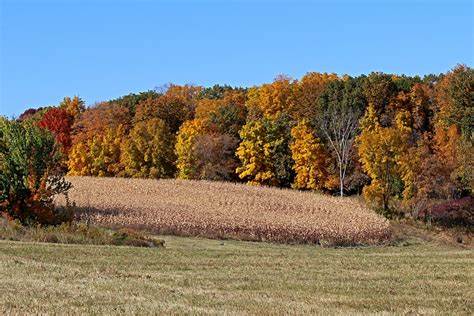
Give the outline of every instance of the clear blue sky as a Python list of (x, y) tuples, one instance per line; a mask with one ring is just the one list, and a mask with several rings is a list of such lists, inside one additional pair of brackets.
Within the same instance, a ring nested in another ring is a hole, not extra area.
[(382, 1), (148, 1), (76, 0), (50, 1), (0, 0), (0, 115), (18, 116), (26, 108), (57, 104), (65, 96), (80, 95), (89, 106), (95, 102), (154, 88), (169, 82), (182, 84), (191, 83), (208, 86), (216, 83), (249, 86), (270, 81), (280, 72), (297, 78), (310, 71), (345, 73), (354, 75), (376, 71), (411, 74), (443, 73), (460, 62), (472, 66), (473, 58), (473, 1)]

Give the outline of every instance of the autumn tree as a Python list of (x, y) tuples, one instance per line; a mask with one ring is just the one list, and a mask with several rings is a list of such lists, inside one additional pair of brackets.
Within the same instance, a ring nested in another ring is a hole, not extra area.
[(121, 124), (114, 128), (106, 128), (104, 132), (96, 135), (83, 142), (78, 142), (72, 147), (68, 162), (69, 172), (70, 175), (75, 175), (110, 176), (123, 175), (123, 166), (120, 161), (122, 144), (125, 138), (125, 129)]
[(70, 97), (65, 97), (61, 102), (59, 106), (62, 109), (66, 110), (68, 114), (72, 116), (73, 118), (74, 119), (80, 115), (81, 113), (85, 111), (85, 104), (83, 100), (77, 96), (75, 96), (71, 99)]
[(366, 186), (363, 191), (365, 199), (382, 210), (385, 214), (390, 215), (390, 204), (392, 197), (401, 195), (403, 190), (403, 181), (399, 165), (400, 157), (407, 152), (408, 139), (411, 131), (407, 124), (408, 113), (404, 111), (397, 114), (396, 125), (392, 127), (382, 127), (377, 116), (373, 106), (369, 106), (366, 114), (361, 123), (362, 131), (358, 138), (358, 153), (364, 170), (371, 179), (370, 185)]
[[(437, 201), (459, 198), (466, 195), (472, 194), (473, 186), (473, 159), (474, 153), (472, 132), (472, 110), (473, 72), (470, 68), (460, 65), (445, 75), (430, 81), (434, 89), (426, 85), (415, 85), (412, 90), (412, 100), (415, 109), (414, 113), (421, 111), (424, 124), (420, 124), (415, 119), (415, 128), (420, 128), (420, 125), (426, 126), (424, 135), (419, 138), (416, 151), (405, 153), (404, 158), (412, 165), (413, 182), (412, 197), (409, 202), (415, 211), (425, 208)], [(423, 101), (424, 105), (420, 106), (419, 101)]]
[(197, 98), (202, 88), (188, 85), (184, 86), (170, 85), (163, 94), (156, 96), (151, 96), (146, 99), (141, 101), (137, 106), (134, 121), (135, 123), (153, 118), (157, 118), (164, 121), (172, 133), (176, 133), (183, 122), (194, 118), (197, 100)]
[(251, 184), (259, 184), (277, 186), (289, 186), (292, 182), (294, 176), (292, 168), (293, 164), (289, 144), (291, 141), (291, 135), (290, 133), (291, 125), (289, 121), (286, 117), (281, 115), (274, 119), (265, 118), (254, 121), (250, 121), (244, 126), (240, 132), (241, 142), (237, 149), (236, 154), (241, 162), (241, 166), (237, 168), (237, 172), (240, 178), (246, 180)]
[(239, 143), (238, 139), (228, 134), (212, 133), (202, 133), (196, 137), (193, 149), (193, 153), (196, 159), (194, 168), (196, 171), (192, 178), (196, 179), (215, 180), (234, 180), (236, 177), (235, 171), (238, 166), (238, 162), (235, 158), (235, 150)]
[(61, 108), (51, 108), (43, 115), (42, 119), (38, 122), (38, 126), (39, 126), (48, 130), (54, 135), (56, 141), (61, 145), (61, 150), (66, 158), (71, 146), (71, 131), (74, 117), (65, 109)]
[(179, 177), (190, 179), (225, 180), (237, 180), (235, 171), (239, 161), (234, 154), (239, 142), (239, 131), (245, 123), (246, 115), (245, 103), (246, 99), (245, 93), (239, 89), (228, 89), (219, 94), (220, 98), (203, 98), (198, 100), (196, 110), (196, 118), (183, 124), (179, 132), (176, 147), (178, 162)]
[(114, 103), (102, 102), (94, 105), (81, 114), (78, 119), (75, 120), (73, 127), (73, 145), (81, 142), (85, 143), (92, 138), (104, 135), (106, 131), (111, 129), (114, 130), (121, 126), (125, 133), (130, 129), (132, 117), (128, 109), (121, 105)]
[(92, 168), (91, 173), (92, 175), (101, 176), (119, 176), (123, 169), (120, 160), (122, 143), (125, 138), (125, 130), (123, 126), (119, 125), (118, 127), (106, 129), (105, 134), (94, 137), (90, 143), (89, 150), (91, 157)]
[(234, 135), (240, 128), (238, 121), (233, 121), (229, 124), (225, 124), (226, 120), (238, 117), (233, 106), (223, 106), (221, 109), (211, 113), (209, 117), (186, 121), (181, 127), (177, 135), (176, 149), (177, 159), (178, 177), (186, 179), (227, 180), (236, 180), (235, 170), (238, 165), (238, 160), (235, 156), (235, 151), (239, 143), (239, 138)]
[(126, 176), (149, 178), (163, 178), (172, 177), (175, 171), (174, 164), (175, 160), (174, 153), (174, 135), (171, 134), (165, 123), (161, 120), (156, 118), (136, 123), (127, 138), (122, 149), (122, 154), (121, 161), (124, 166)]
[(400, 166), (405, 183), (404, 200), (415, 216), (419, 211), (426, 210), (437, 203), (444, 200), (453, 200), (472, 193), (473, 158), (474, 150), (471, 144), (464, 143), (459, 129), (454, 125), (447, 129), (438, 129), (435, 135), (427, 133), (419, 140), (417, 146), (409, 148), (401, 157)]
[(320, 113), (320, 109), (318, 105), (319, 99), (327, 89), (328, 85), (333, 81), (339, 81), (338, 75), (333, 74), (309, 72), (298, 81), (294, 83), (292, 102), (290, 102), (291, 108), (289, 111), (295, 120), (300, 120), (304, 119), (309, 120), (315, 119)]
[(72, 146), (71, 150), (68, 157), (68, 168), (69, 170), (68, 174), (74, 176), (92, 176), (92, 158), (89, 151), (89, 147), (91, 140), (87, 143), (80, 142)]
[[(130, 144), (125, 152), (124, 163), (129, 166), (126, 172), (130, 175), (152, 177), (169, 177), (175, 173), (173, 163), (175, 159), (174, 148), (177, 147), (178, 169), (178, 175), (184, 178), (189, 166), (189, 153), (184, 152), (193, 146), (187, 146), (192, 140), (184, 140), (188, 135), (186, 131), (191, 127), (182, 127), (185, 121), (194, 119), (197, 100), (202, 88), (188, 85), (184, 86), (168, 85), (157, 93), (150, 94), (144, 99), (138, 102), (133, 120), (135, 126), (131, 133), (128, 143)], [(179, 136), (180, 126), (184, 132)], [(148, 143), (140, 143), (148, 139)], [(177, 132), (179, 137), (174, 137)], [(140, 140), (132, 140), (136, 137)], [(176, 141), (180, 142), (179, 146)]]
[(292, 102), (294, 102), (294, 82), (291, 78), (281, 75), (279, 75), (271, 84), (263, 84), (262, 86), (253, 88), (248, 91), (247, 107), (253, 115), (252, 119), (259, 119), (259, 113), (268, 118), (273, 118), (278, 116), (283, 113), (287, 113), (292, 107)]
[(328, 142), (330, 148), (336, 158), (336, 162), (339, 173), (340, 195), (344, 196), (344, 186), (346, 174), (353, 157), (353, 148), (358, 126), (359, 114), (356, 110), (349, 108), (336, 107), (326, 109), (323, 115), (319, 126)]
[(117, 103), (101, 102), (89, 108), (79, 115), (73, 124), (72, 135), (72, 146), (67, 163), (69, 170), (68, 174), (72, 175), (115, 176), (123, 174), (123, 167), (120, 161), (121, 151), (121, 147), (131, 126), (131, 114), (127, 108)]
[(299, 189), (322, 190), (324, 189), (329, 176), (328, 165), (328, 156), (326, 151), (320, 140), (315, 134), (314, 130), (304, 119), (291, 129), (292, 142), (290, 147), (294, 164), (295, 177), (293, 187)]
[[(412, 79), (402, 76), (393, 76), (395, 83), (400, 86), (400, 90), (397, 95), (393, 97), (388, 106), (388, 111), (385, 113), (393, 113), (397, 114), (404, 113), (406, 130), (405, 149), (398, 158), (397, 163), (400, 177), (403, 183), (403, 190), (401, 195), (402, 205), (397, 206), (408, 210), (412, 204), (414, 198), (419, 187), (417, 183), (417, 175), (424, 171), (419, 169), (426, 157), (421, 153), (423, 145), (431, 138), (433, 111), (434, 109), (432, 101), (432, 89), (427, 85), (419, 82), (419, 78)], [(397, 125), (396, 119), (399, 116), (395, 115), (392, 119), (391, 126)], [(394, 115), (390, 114), (390, 118)]]
[(456, 190), (455, 198), (474, 193), (473, 192), (472, 178), (474, 178), (473, 162), (474, 150), (474, 107), (473, 103), (474, 89), (474, 69), (463, 65), (458, 65), (444, 76), (436, 86), (435, 91), (435, 99), (438, 105), (438, 110), (435, 114), (435, 148), (441, 158), (446, 164), (446, 169), (450, 171), (450, 179), (455, 182)]
[(176, 165), (178, 172), (176, 177), (183, 179), (193, 179), (197, 172), (197, 167), (196, 156), (194, 152), (197, 137), (204, 128), (205, 123), (203, 120), (195, 119), (183, 123), (177, 135), (177, 138), (175, 150), (177, 158)]
[(64, 170), (60, 167), (61, 153), (58, 146), (50, 132), (30, 122), (22, 123), (14, 121), (9, 121), (0, 116), (0, 215), (17, 220), (24, 224), (55, 224), (67, 219), (54, 206), (53, 200), (56, 195), (64, 193), (70, 188), (70, 184), (64, 178)]

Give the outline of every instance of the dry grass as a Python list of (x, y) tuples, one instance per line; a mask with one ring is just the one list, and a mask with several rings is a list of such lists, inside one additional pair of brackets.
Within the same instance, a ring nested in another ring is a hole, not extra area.
[(221, 241), (169, 236), (163, 236), (167, 248), (150, 248), (47, 244), (0, 241), (0, 314), (81, 315), (325, 315), (474, 315), (474, 252), (413, 240), (403, 247), (319, 248), (309, 245), (288, 245), (234, 241)]
[(144, 234), (142, 232), (136, 231), (126, 228), (122, 228), (116, 231), (101, 227), (74, 222), (70, 223), (66, 223), (56, 226), (42, 226), (38, 225), (28, 226), (24, 226), (16, 221), (10, 221), (0, 218), (0, 240), (53, 243), (72, 244), (109, 245), (147, 247), (152, 247), (165, 246), (163, 241)]
[[(121, 226), (146, 229), (155, 233), (216, 238), (231, 238), (244, 240), (301, 243), (318, 243), (324, 245), (350, 245), (375, 244), (389, 240), (391, 235), (389, 222), (365, 207), (354, 199), (330, 197), (311, 193), (217, 182), (172, 180), (154, 180), (111, 178), (69, 177), (74, 186), (70, 193), (70, 198), (80, 210), (80, 218), (100, 225), (113, 226)], [(58, 204), (65, 203), (60, 198)]]

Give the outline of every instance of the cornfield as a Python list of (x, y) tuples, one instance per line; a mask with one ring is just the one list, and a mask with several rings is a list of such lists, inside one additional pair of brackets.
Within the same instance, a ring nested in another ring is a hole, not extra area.
[[(154, 233), (205, 237), (223, 239), (227, 238), (254, 241), (268, 241), (286, 243), (314, 243), (326, 245), (347, 245), (376, 244), (389, 240), (391, 233), (388, 221), (367, 208), (356, 199), (325, 196), (309, 192), (219, 182), (176, 180), (153, 180), (116, 178), (70, 177), (73, 186), (68, 197), (78, 208), (78, 220), (83, 220), (99, 225), (113, 227), (126, 227), (144, 229)], [(65, 199), (61, 197), (56, 200), (57, 205), (64, 205)]]

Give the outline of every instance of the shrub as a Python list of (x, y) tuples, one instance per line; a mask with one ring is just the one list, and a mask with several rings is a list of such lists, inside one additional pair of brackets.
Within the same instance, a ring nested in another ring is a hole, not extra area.
[(464, 198), (447, 201), (422, 210), (418, 215), (420, 219), (428, 220), (447, 226), (458, 225), (462, 225), (470, 227), (474, 226), (474, 198), (469, 196)]
[(61, 155), (60, 147), (55, 142), (53, 135), (48, 131), (29, 123), (21, 123), (0, 118), (0, 212), (12, 219), (16, 219), (25, 224), (35, 222), (45, 224), (53, 224), (64, 220), (60, 215), (64, 213), (56, 211), (53, 204), (53, 199), (55, 195), (67, 192), (71, 184), (64, 179), (64, 172), (60, 167)]
[(71, 244), (117, 245), (123, 245), (139, 247), (156, 247), (164, 245), (164, 241), (146, 236), (142, 233), (129, 229), (114, 230), (86, 224), (82, 222), (77, 223), (75, 222), (64, 223), (54, 226), (44, 226), (38, 225), (24, 226), (17, 221), (10, 221), (0, 218), (0, 239), (14, 240), (19, 241), (41, 242)]

